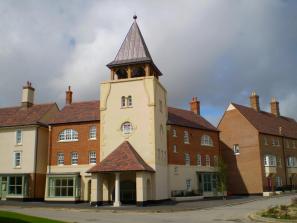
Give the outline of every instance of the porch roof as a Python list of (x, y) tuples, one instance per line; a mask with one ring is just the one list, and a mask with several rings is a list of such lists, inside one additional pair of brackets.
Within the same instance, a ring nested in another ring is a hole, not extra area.
[(149, 166), (141, 157), (136, 151), (133, 147), (128, 141), (125, 141), (120, 145), (111, 153), (103, 160), (98, 164), (87, 171), (88, 173), (105, 172), (111, 172), (132, 171), (147, 171), (154, 172), (154, 169)]

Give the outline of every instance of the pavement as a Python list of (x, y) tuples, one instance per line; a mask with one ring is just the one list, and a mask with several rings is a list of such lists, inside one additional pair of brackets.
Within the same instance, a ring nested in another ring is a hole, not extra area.
[[(110, 209), (102, 207), (98, 208), (79, 208), (76, 206), (73, 208), (64, 205), (59, 207), (55, 206), (40, 207), (27, 204), (25, 205), (4, 205), (1, 201), (0, 210), (12, 211), (24, 214), (60, 220), (67, 222), (73, 222), (86, 223), (95, 222), (114, 223), (118, 222), (125, 223), (178, 223), (183, 222), (187, 223), (202, 222), (202, 223), (217, 222), (227, 223), (234, 222), (253, 222), (249, 217), (250, 214), (271, 206), (290, 203), (291, 199), (292, 198), (297, 196), (296, 194), (291, 194), (289, 195), (278, 196), (270, 198), (250, 197), (243, 197), (236, 199), (230, 199), (225, 201), (213, 200), (194, 202), (185, 202), (176, 204), (170, 206), (180, 206), (180, 209), (165, 209), (165, 207), (171, 205), (154, 206), (155, 209), (147, 210), (144, 208), (139, 208), (127, 206), (123, 207), (120, 209)], [(163, 209), (164, 208), (163, 212), (159, 213), (155, 210)], [(150, 209), (154, 207), (146, 207)], [(188, 209), (188, 207), (192, 207), (192, 209)]]

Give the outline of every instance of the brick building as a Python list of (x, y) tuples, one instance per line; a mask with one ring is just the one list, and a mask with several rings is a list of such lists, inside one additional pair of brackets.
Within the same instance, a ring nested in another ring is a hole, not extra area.
[(273, 97), (270, 104), (271, 108), (271, 112), (265, 112), (260, 109), (259, 97), (254, 91), (250, 97), (251, 108), (233, 103), (231, 103), (225, 112), (218, 126), (220, 132), (222, 155), (225, 161), (228, 165), (228, 190), (230, 194), (259, 194), (268, 195), (275, 191), (292, 189), (296, 187), (297, 183), (296, 175), (297, 171), (297, 123), (294, 119), (280, 115), (279, 102)]

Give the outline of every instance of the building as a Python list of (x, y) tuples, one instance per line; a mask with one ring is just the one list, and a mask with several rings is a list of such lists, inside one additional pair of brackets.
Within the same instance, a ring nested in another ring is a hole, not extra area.
[(99, 162), (100, 155), (99, 144), (100, 140), (99, 133), (100, 128), (99, 121), (100, 117), (99, 112), (99, 101), (94, 101), (78, 102), (72, 103), (72, 92), (70, 88), (66, 92), (66, 104), (62, 110), (58, 112), (50, 123), (49, 146), (49, 164), (47, 170), (47, 175), (45, 195), (45, 201), (69, 201), (73, 202), (78, 201), (89, 201), (90, 197), (91, 175), (85, 172), (94, 165)]
[(4, 108), (0, 108), (0, 148), (1, 152), (0, 161), (0, 196), (2, 200), (10, 199), (27, 200), (43, 200), (46, 175), (48, 148), (48, 122), (58, 110), (56, 103), (46, 104), (34, 104), (34, 89), (29, 81), (26, 86), (23, 87), (21, 106)]
[[(134, 17), (134, 21), (123, 43), (114, 60), (107, 65), (111, 71), (111, 79), (100, 84), (100, 162), (88, 171), (91, 175), (91, 200), (92, 204), (112, 203), (116, 206), (120, 206), (122, 202), (132, 202), (138, 205), (144, 205), (149, 202), (154, 202), (168, 199), (173, 195), (181, 193), (201, 190), (203, 181), (209, 195), (214, 195), (216, 177), (214, 173), (216, 169), (214, 165), (219, 154), (218, 130), (200, 116), (198, 112), (199, 103), (195, 98), (191, 103), (193, 111), (188, 111), (167, 107), (167, 92), (158, 79), (162, 74), (153, 61)], [(172, 137), (172, 133), (177, 136)]]
[(228, 190), (230, 194), (259, 194), (268, 195), (274, 191), (291, 189), (296, 187), (297, 181), (296, 177), (297, 171), (297, 123), (294, 119), (280, 115), (279, 102), (273, 97), (270, 104), (271, 108), (271, 112), (265, 112), (260, 109), (259, 97), (254, 91), (250, 97), (251, 107), (231, 103), (225, 112), (217, 128), (221, 131), (220, 136), (222, 144), (222, 155), (225, 161), (228, 165)]

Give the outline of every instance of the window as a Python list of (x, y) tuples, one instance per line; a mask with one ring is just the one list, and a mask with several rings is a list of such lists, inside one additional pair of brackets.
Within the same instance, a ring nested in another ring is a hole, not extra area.
[(214, 166), (218, 166), (218, 157), (216, 156), (214, 156)]
[(206, 135), (203, 135), (201, 138), (201, 145), (204, 146), (213, 146), (213, 142), (210, 136)]
[(65, 142), (70, 141), (78, 141), (78, 132), (72, 129), (66, 129), (62, 131), (59, 135), (59, 141)]
[(184, 131), (184, 142), (185, 144), (189, 144), (189, 135), (188, 131)]
[(173, 152), (176, 153), (177, 153), (177, 146), (175, 145), (173, 145)]
[(89, 139), (96, 139), (96, 134), (97, 130), (96, 126), (92, 126), (91, 128), (90, 126), (89, 135)]
[(8, 188), (8, 193), (14, 195), (22, 195), (23, 193), (23, 177), (21, 176), (11, 176), (9, 177)]
[(264, 158), (264, 166), (269, 167), (275, 167), (276, 165), (276, 157), (273, 155), (265, 155)]
[(296, 146), (296, 141), (293, 141), (293, 147), (295, 150)]
[(17, 131), (16, 129), (16, 144), (18, 145), (22, 144), (22, 130), (18, 129)]
[(172, 135), (173, 137), (177, 137), (176, 129), (173, 129), (173, 134)]
[(234, 143), (233, 148), (234, 155), (239, 155), (240, 153), (240, 149), (238, 144), (235, 144)]
[(289, 148), (290, 148), (290, 141), (288, 140), (286, 140), (286, 147)]
[(275, 183), (277, 188), (282, 187), (282, 178), (280, 176), (276, 176)]
[(266, 136), (264, 136), (263, 139), (264, 145), (268, 145), (268, 140)]
[(161, 114), (163, 111), (163, 104), (161, 100), (159, 100), (159, 107)]
[(211, 192), (212, 190), (212, 175), (210, 173), (207, 173), (203, 174), (203, 191), (207, 192)]
[(272, 145), (275, 146), (280, 146), (280, 143), (279, 138), (272, 138)]
[(206, 166), (210, 166), (210, 157), (211, 156), (207, 155), (205, 157)]
[(201, 166), (202, 165), (201, 156), (200, 154), (197, 154), (197, 166)]
[(71, 164), (73, 165), (77, 165), (78, 163), (78, 153), (76, 152), (72, 152), (71, 155)]
[(287, 167), (297, 167), (297, 162), (296, 157), (291, 157), (293, 156), (287, 158)]
[(174, 170), (175, 175), (178, 175), (178, 166), (176, 166), (175, 165)]
[(278, 167), (282, 167), (282, 164), (281, 157), (278, 157), (277, 160), (277, 165)]
[(79, 190), (78, 183), (76, 177), (50, 177), (49, 180), (49, 197), (74, 197), (78, 196)]
[(132, 124), (129, 122), (124, 122), (121, 127), (122, 133), (124, 134), (128, 134), (132, 133), (133, 129)]
[(185, 153), (184, 156), (185, 154), (185, 163), (186, 165), (190, 165), (190, 157), (189, 153)]
[(191, 179), (187, 179), (186, 182), (186, 190), (189, 191), (191, 190)]
[(127, 99), (127, 105), (128, 107), (132, 107), (132, 96), (128, 96)]
[(14, 152), (14, 168), (20, 168), (21, 166), (21, 152), (17, 151), (19, 152)]
[(57, 164), (60, 165), (64, 165), (64, 153), (60, 152), (58, 153), (57, 154)]
[(96, 152), (95, 151), (91, 151), (90, 153), (89, 151), (89, 163), (92, 164), (96, 164)]
[(126, 107), (126, 98), (127, 97), (123, 96), (121, 98), (121, 107)]

